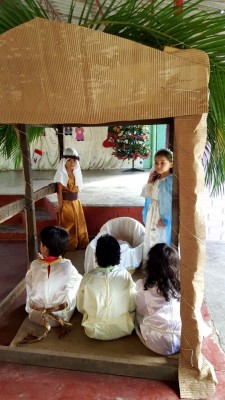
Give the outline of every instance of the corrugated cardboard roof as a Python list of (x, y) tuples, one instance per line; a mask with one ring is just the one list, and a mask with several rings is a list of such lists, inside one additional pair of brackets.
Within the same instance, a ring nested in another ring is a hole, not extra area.
[(191, 56), (190, 60), (147, 47), (125, 39), (79, 26), (37, 18), (0, 35), (0, 60), (1, 82), (0, 94), (1, 100), (0, 123), (43, 124), (86, 124), (97, 124), (118, 121), (129, 121), (186, 115), (201, 114), (207, 111), (208, 61), (207, 55), (201, 51), (193, 50), (196, 57), (196, 64)]

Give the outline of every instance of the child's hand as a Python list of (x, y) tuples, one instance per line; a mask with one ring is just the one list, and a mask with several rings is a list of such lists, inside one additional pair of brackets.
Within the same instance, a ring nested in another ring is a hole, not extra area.
[(159, 219), (157, 226), (162, 227), (167, 226), (163, 223), (162, 219)]
[(61, 223), (61, 212), (58, 208), (58, 210), (56, 214), (57, 218), (57, 222), (60, 227)]
[(58, 222), (59, 226), (61, 226), (62, 216), (62, 208), (61, 206), (58, 210)]
[(37, 255), (38, 260), (39, 259), (43, 259), (44, 258), (42, 254), (38, 252)]
[(153, 171), (149, 176), (148, 183), (152, 183), (155, 179), (157, 176), (161, 176), (155, 171)]

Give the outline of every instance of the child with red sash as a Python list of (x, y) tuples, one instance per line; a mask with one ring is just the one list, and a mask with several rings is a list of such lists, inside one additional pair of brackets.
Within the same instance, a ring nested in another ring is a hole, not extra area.
[(77, 293), (82, 277), (78, 272), (69, 259), (63, 258), (66, 249), (68, 244), (69, 236), (68, 232), (64, 228), (57, 226), (46, 226), (40, 233), (40, 251), (39, 258), (32, 262), (25, 278), (27, 295), (26, 302), (26, 310), (29, 315), (29, 319), (37, 324), (45, 327), (45, 333), (39, 337), (30, 333), (20, 344), (32, 343), (40, 340), (44, 338), (52, 327), (59, 326), (63, 326), (63, 334), (67, 334), (72, 325), (69, 322), (76, 306), (76, 301)]

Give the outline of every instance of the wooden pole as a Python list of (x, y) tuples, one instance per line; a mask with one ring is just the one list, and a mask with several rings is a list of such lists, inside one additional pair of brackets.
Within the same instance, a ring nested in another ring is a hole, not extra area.
[(37, 256), (38, 247), (37, 242), (37, 234), (35, 212), (35, 205), (33, 188), (33, 184), (31, 174), (31, 166), (30, 151), (27, 132), (26, 125), (17, 125), (17, 133), (20, 144), (22, 155), (23, 168), (25, 191), (25, 206), (26, 232), (27, 244), (28, 266)]
[(168, 142), (169, 147), (173, 152), (173, 182), (172, 203), (172, 245), (176, 248), (178, 248), (179, 238), (179, 214), (180, 216), (179, 209), (179, 195), (178, 174), (177, 154), (177, 150), (176, 139), (174, 133), (174, 122), (171, 122), (170, 126), (169, 127), (169, 144)]
[(60, 160), (63, 154), (64, 146), (63, 128), (63, 125), (59, 125), (61, 124), (57, 125), (58, 133), (58, 138), (59, 148), (60, 154), (59, 153), (59, 158)]

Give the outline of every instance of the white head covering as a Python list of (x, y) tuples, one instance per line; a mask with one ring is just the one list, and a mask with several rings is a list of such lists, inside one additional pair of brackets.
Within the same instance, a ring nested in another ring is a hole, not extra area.
[[(54, 177), (54, 182), (58, 182), (62, 184), (63, 186), (67, 186), (68, 180), (68, 175), (65, 166), (67, 160), (75, 156), (79, 158), (78, 153), (75, 149), (71, 148), (68, 148), (64, 150), (63, 155), (64, 156), (60, 161), (59, 165), (58, 165), (56, 173)], [(76, 184), (78, 187), (80, 192), (81, 189), (82, 191), (83, 186), (83, 182), (81, 170), (79, 160), (76, 160), (76, 165), (73, 171), (73, 172), (75, 179)]]

